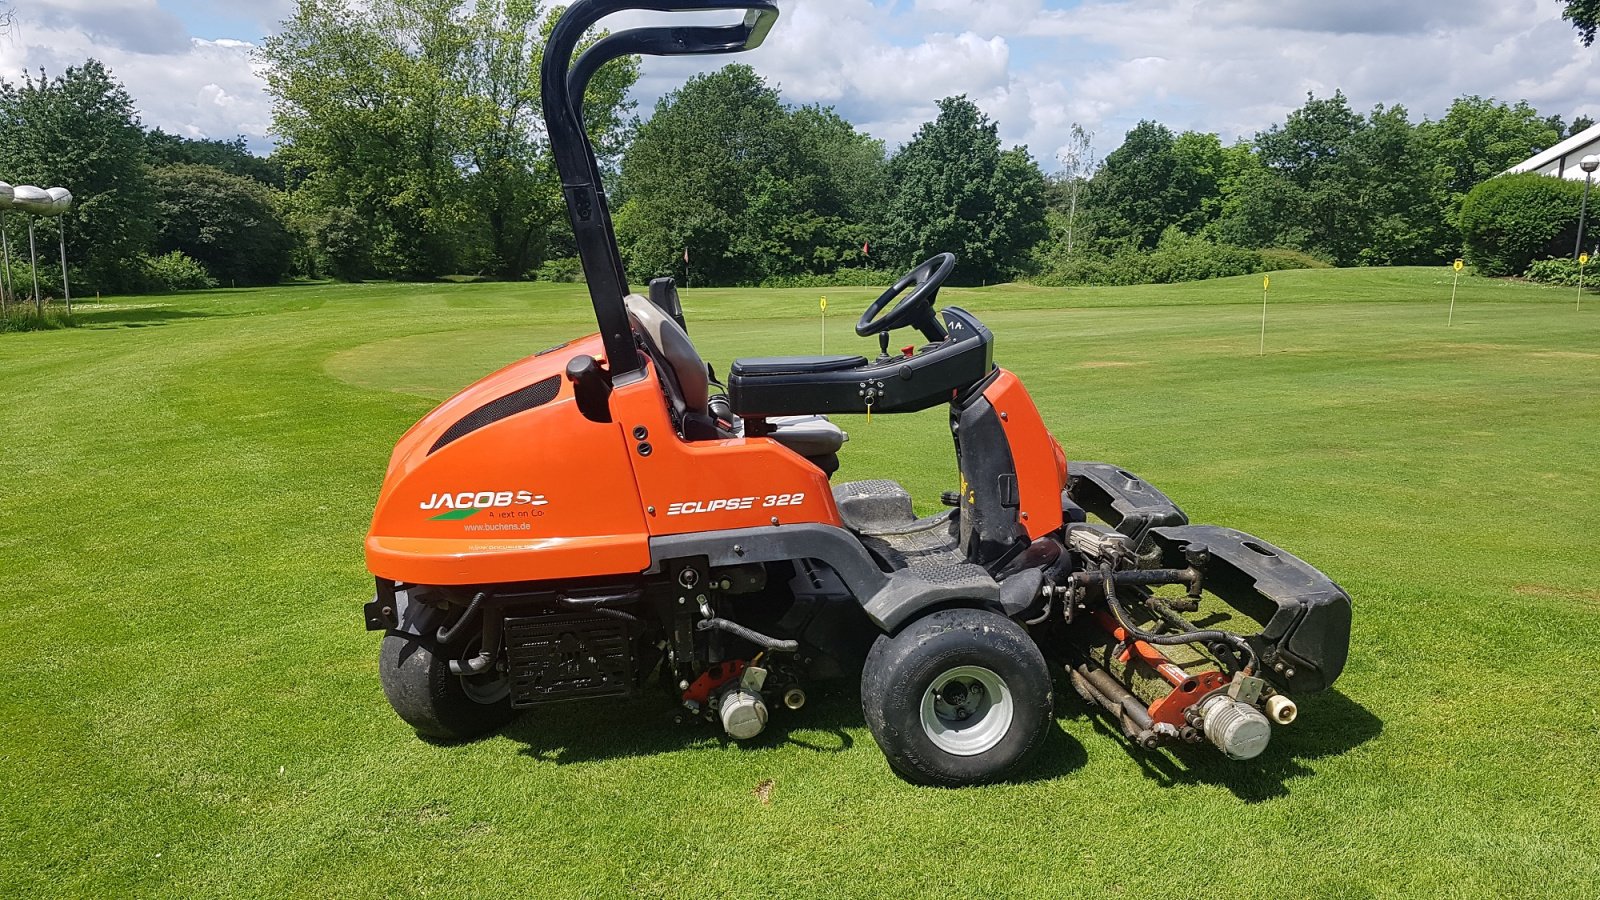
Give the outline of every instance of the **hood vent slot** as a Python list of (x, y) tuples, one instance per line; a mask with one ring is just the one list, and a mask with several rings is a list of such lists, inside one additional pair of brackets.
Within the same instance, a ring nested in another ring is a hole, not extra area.
[(444, 432), (430, 450), (430, 455), (445, 446), (473, 432), (512, 415), (538, 407), (550, 402), (560, 393), (561, 376), (552, 376), (534, 384), (492, 401), (465, 416)]

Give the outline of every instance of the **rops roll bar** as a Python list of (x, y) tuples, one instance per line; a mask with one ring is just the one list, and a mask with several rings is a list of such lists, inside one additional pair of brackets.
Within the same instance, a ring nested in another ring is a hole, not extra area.
[[(582, 119), (582, 102), (591, 79), (605, 63), (625, 55), (700, 55), (734, 53), (759, 47), (780, 14), (773, 0), (578, 0), (565, 10), (550, 35), (541, 66), (541, 91), (546, 125), (593, 306), (604, 343), (611, 379), (640, 368), (623, 300), (629, 291), (596, 158)], [(666, 12), (744, 11), (744, 18), (736, 24), (715, 26), (660, 26), (631, 29), (610, 35), (593, 44), (573, 65), (572, 56), (586, 31), (605, 17), (627, 10)]]

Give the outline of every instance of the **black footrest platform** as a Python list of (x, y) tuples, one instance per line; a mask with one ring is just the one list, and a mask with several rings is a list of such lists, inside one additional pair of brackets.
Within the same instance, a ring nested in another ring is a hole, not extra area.
[(510, 668), (512, 706), (519, 708), (552, 702), (607, 697), (626, 696), (632, 693), (634, 680), (632, 644), (627, 623), (617, 619), (584, 614), (557, 614), (505, 619), (504, 641)]
[[(1261, 633), (1249, 638), (1263, 661), (1263, 675), (1287, 693), (1309, 693), (1327, 688), (1339, 676), (1346, 662), (1351, 628), (1351, 598), (1335, 582), (1303, 560), (1258, 538), (1230, 528), (1208, 525), (1151, 528), (1150, 535), (1162, 554), (1162, 566), (1181, 569), (1194, 562), (1203, 574), (1203, 588), (1262, 625)], [(1192, 552), (1203, 549), (1207, 555), (1200, 563)]]

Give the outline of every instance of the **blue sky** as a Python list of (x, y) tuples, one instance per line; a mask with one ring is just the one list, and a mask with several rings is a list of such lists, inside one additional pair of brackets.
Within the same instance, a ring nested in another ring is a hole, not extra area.
[[(1275, 123), (1312, 92), (1324, 96), (1341, 87), (1358, 108), (1400, 102), (1417, 118), (1440, 115), (1453, 97), (1469, 93), (1530, 101), (1544, 113), (1600, 115), (1600, 50), (1580, 47), (1554, 0), (1344, 0), (1338, 3), (1296, 0), (792, 0), (765, 47), (743, 58), (780, 86), (789, 101), (827, 103), (893, 147), (911, 135), (940, 97), (965, 92), (997, 120), (1007, 141), (1027, 144), (1048, 168), (1075, 121), (1096, 132), (1099, 153), (1112, 149), (1135, 122), (1150, 117), (1177, 129), (1216, 131), (1229, 141)], [(0, 0), (18, 7), (18, 26), (0, 39), (0, 75), (45, 66), (53, 72), (93, 55), (106, 63), (134, 95), (146, 123), (189, 136), (230, 137), (242, 133), (259, 152), (271, 149), (271, 111), (251, 49), (293, 9), (294, 0), (256, 0), (247, 4), (196, 0)], [(701, 60), (649, 60), (635, 96), (642, 112), (691, 74), (722, 62)]]

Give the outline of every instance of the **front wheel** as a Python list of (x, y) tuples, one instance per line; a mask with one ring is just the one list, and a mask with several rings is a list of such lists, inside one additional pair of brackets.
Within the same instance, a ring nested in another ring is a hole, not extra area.
[(1052, 680), (1041, 652), (1022, 627), (997, 613), (979, 610), (957, 609), (937, 612), (911, 623), (897, 635), (880, 637), (871, 650), (863, 670), (862, 701), (867, 725), (895, 771), (911, 783), (955, 787), (1001, 780), (1022, 765), (1041, 744), (1053, 712)]
[(476, 656), (478, 643), (474, 641), (454, 653), (432, 640), (390, 631), (384, 638), (380, 658), (380, 677), (384, 693), (397, 714), (423, 736), (446, 741), (465, 741), (484, 735), (509, 721), (514, 714), (509, 697), (509, 682), (503, 675), (459, 676), (449, 670), (449, 659)]

